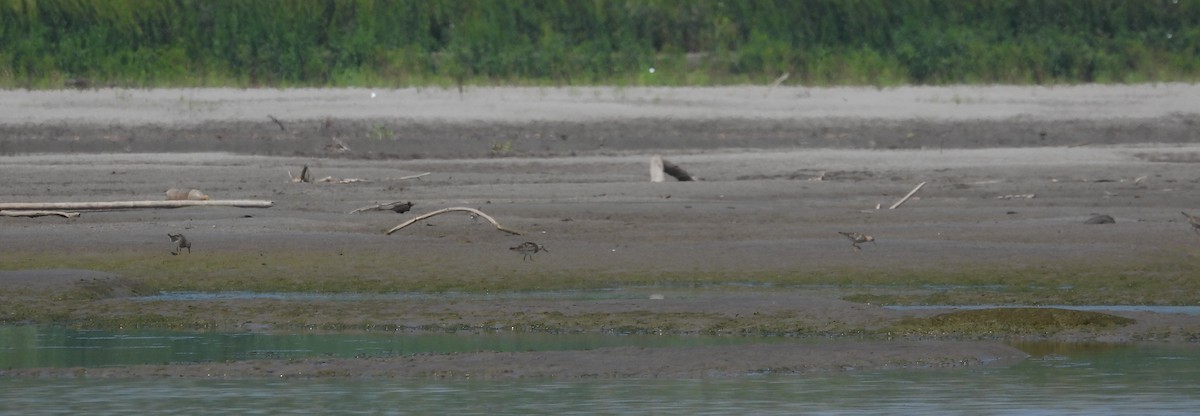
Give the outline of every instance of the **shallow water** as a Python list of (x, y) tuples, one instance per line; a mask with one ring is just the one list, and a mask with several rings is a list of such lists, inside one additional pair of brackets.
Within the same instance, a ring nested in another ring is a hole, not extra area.
[(1200, 347), (1029, 344), (1020, 346), (1035, 354), (1034, 358), (1012, 367), (942, 371), (893, 371), (703, 380), (576, 380), (460, 381), (322, 379), (314, 380), (112, 380), (0, 379), (0, 414), (118, 414), (131, 413), (234, 414), (611, 414), (616, 413), (701, 415), (710, 414), (984, 414), (1043, 415), (1194, 414), (1200, 405)]
[(1168, 314), (1200, 315), (1200, 306), (1167, 306), (1145, 305), (918, 305), (906, 306), (884, 306), (885, 309), (900, 310), (976, 310), (1002, 308), (1051, 308), (1083, 311), (1106, 312), (1150, 312)]
[[(157, 380), (0, 379), (0, 414), (116, 414), (131, 413), (240, 414), (360, 413), (381, 414), (437, 413), (542, 414), (652, 413), (659, 414), (834, 414), (857, 413), (900, 414), (1193, 414), (1200, 404), (1200, 346), (1177, 346), (1033, 343), (1016, 345), (1034, 357), (1013, 367), (938, 371), (885, 371), (787, 376), (779, 375), (710, 380), (568, 380), (466, 381), (317, 379), (313, 380)], [(665, 347), (762, 342), (826, 342), (781, 338), (518, 334), (503, 333), (449, 334), (358, 333), (350, 334), (252, 334), (184, 333), (157, 331), (107, 332), (25, 326), (0, 328), (0, 367), (96, 366), (259, 358), (286, 358), (322, 355), (345, 357), (484, 350), (512, 351), (578, 349), (622, 345)]]
[(694, 336), (618, 335), (590, 334), (560, 335), (536, 333), (509, 333), (505, 332), (413, 334), (389, 332), (317, 333), (281, 334), (153, 331), (114, 331), (80, 330), (56, 327), (18, 326), (0, 328), (0, 368), (75, 367), (94, 367), (145, 364), (161, 364), (256, 359), (287, 359), (319, 356), (345, 358), (360, 357), (380, 357), (426, 353), (490, 351), (577, 350), (616, 346), (671, 347), (703, 345), (730, 345), (769, 342), (813, 342), (786, 338)]
[(507, 299), (572, 299), (587, 300), (644, 298), (644, 295), (615, 290), (589, 290), (587, 291), (567, 291), (557, 292), (551, 291), (531, 292), (483, 293), (361, 293), (351, 292), (343, 293), (279, 292), (260, 292), (238, 291), (214, 292), (165, 292), (153, 295), (135, 297), (134, 300), (149, 301), (196, 301), (264, 299), (281, 300), (328, 301), (396, 300), (425, 300), (429, 299), (472, 300), (484, 299), (488, 300)]

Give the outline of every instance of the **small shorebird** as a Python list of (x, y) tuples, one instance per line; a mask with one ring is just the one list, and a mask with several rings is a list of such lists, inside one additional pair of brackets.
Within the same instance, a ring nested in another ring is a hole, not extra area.
[(1189, 214), (1185, 212), (1180, 212), (1189, 219), (1188, 221), (1192, 228), (1196, 233), (1200, 234), (1200, 216), (1194, 216)]
[(181, 253), (182, 249), (186, 248), (190, 254), (191, 248), (191, 244), (183, 234), (173, 234), (167, 233), (168, 236), (173, 243), (175, 243), (176, 247), (174, 251), (172, 251), (172, 255), (177, 255)]
[(548, 251), (543, 245), (532, 242), (525, 242), (517, 246), (509, 248), (523, 255), (523, 260), (533, 260), (533, 254), (542, 251)]
[(868, 242), (875, 244), (875, 239), (871, 236), (859, 233), (853, 232), (838, 232), (852, 241), (852, 244), (856, 250), (861, 250), (860, 244)]

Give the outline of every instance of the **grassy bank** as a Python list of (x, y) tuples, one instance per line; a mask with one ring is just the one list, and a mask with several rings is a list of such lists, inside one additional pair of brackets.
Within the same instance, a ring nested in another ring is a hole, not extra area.
[(869, 85), (983, 83), (1195, 82), (1200, 74), (1200, 2), (1189, 0), (1099, 0), (1086, 2), (1013, 0), (785, 1), (725, 0), (676, 1), (642, 0), (592, 2), (452, 0), (233, 0), (220, 2), (180, 0), (43, 0), (0, 3), (0, 87), (50, 88), (116, 85), (129, 87), (202, 86), (280, 87), (303, 86), (382, 86), (490, 84), (557, 85), (600, 84), (627, 85), (708, 85), (770, 82), (784, 72), (793, 74), (787, 82), (814, 85)]
[[(350, 253), (332, 256), (323, 253), (297, 252), (263, 256), (251, 253), (210, 253), (200, 261), (184, 256), (165, 256), (160, 253), (111, 253), (65, 257), (56, 254), (16, 253), (0, 254), (4, 270), (79, 269), (110, 272), (129, 280), (140, 294), (183, 291), (218, 292), (225, 291), (319, 293), (453, 293), (476, 294), (602, 290), (618, 288), (654, 290), (768, 290), (772, 288), (833, 292), (850, 301), (885, 305), (958, 304), (1065, 304), (1194, 305), (1200, 302), (1200, 281), (1193, 279), (1200, 265), (1194, 259), (1148, 258), (1138, 264), (1072, 261), (1016, 266), (986, 263), (948, 268), (935, 265), (902, 269), (849, 268), (766, 271), (617, 272), (584, 270), (532, 272), (525, 269), (465, 269), (449, 260), (389, 253)], [(104, 289), (81, 285), (59, 297), (77, 299), (106, 298)]]

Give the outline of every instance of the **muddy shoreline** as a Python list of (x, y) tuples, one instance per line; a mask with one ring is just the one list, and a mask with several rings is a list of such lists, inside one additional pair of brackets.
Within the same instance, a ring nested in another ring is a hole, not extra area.
[[(0, 217), (0, 318), (3, 322), (234, 331), (359, 330), (366, 327), (430, 330), (463, 329), (571, 332), (639, 331), (672, 333), (815, 336), (862, 335), (942, 312), (883, 310), (881, 304), (1113, 304), (1196, 305), (1200, 295), (1191, 277), (1200, 265), (1200, 243), (1179, 211), (1200, 211), (1200, 144), (1195, 86), (1036, 88), (779, 89), (764, 95), (763, 89), (481, 89), (462, 95), (442, 90), (383, 91), (373, 101), (365, 90), (181, 90), (0, 93), (0, 175), (9, 179), (3, 202), (156, 200), (170, 187), (198, 188), (215, 199), (266, 199), (272, 208), (201, 208), (86, 212), (77, 219)], [(1072, 327), (993, 334), (917, 331), (896, 342), (873, 337), (830, 351), (761, 346), (669, 351), (628, 349), (544, 353), (431, 356), (387, 361), (323, 360), (126, 367), (118, 369), (28, 369), (3, 372), (4, 376), (87, 377), (207, 377), (213, 370), (245, 378), (317, 373), (333, 377), (726, 377), (778, 367), (790, 372), (915, 368), (951, 363), (1007, 362), (1020, 354), (995, 340), (1042, 339), (1069, 342), (1200, 342), (1200, 316), (1120, 312), (1135, 323), (1116, 327)], [(227, 299), (182, 302), (136, 300), (157, 291), (421, 294), (429, 298), (354, 301)], [(439, 216), (389, 236), (381, 231), (421, 213), (451, 206), (479, 208), (524, 235), (509, 235), (461, 215)], [(705, 180), (693, 183), (647, 183), (647, 159), (659, 152)], [(414, 201), (413, 212), (348, 214), (353, 209), (394, 200)], [(316, 177), (357, 178), (360, 182), (295, 184), (286, 176), (308, 164)], [(507, 248), (534, 240), (550, 249), (527, 262)], [(172, 256), (167, 233), (187, 233), (195, 252)], [(837, 231), (872, 233), (878, 241), (857, 251)], [(927, 185), (900, 209), (885, 209), (923, 181)], [(1114, 216), (1116, 224), (1084, 224), (1095, 213)], [(696, 358), (711, 355), (735, 357), (716, 365)], [(665, 367), (636, 367), (638, 362), (661, 362)], [(908, 347), (936, 341), (936, 348)], [(420, 180), (397, 179), (427, 172)]]

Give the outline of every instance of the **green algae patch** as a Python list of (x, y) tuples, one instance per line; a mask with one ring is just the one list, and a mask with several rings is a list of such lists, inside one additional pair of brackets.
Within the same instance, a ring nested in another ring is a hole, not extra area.
[(903, 334), (938, 336), (954, 335), (971, 336), (994, 336), (1036, 334), (1051, 334), (1069, 330), (1104, 330), (1131, 324), (1135, 321), (1127, 318), (1097, 312), (1069, 310), (1056, 308), (993, 308), (989, 309), (959, 311), (930, 317), (905, 320), (888, 329), (888, 332)]
[(843, 300), (880, 305), (1078, 304), (1120, 304), (1193, 305), (1200, 300), (1200, 259), (1153, 255), (1138, 262), (1075, 261), (1020, 265), (1000, 264), (963, 264), (950, 267), (871, 268), (838, 267), (783, 270), (655, 270), (601, 270), (570, 268), (536, 267), (515, 262), (472, 262), (437, 253), (365, 249), (356, 251), (336, 252), (306, 250), (269, 252), (233, 251), (197, 252), (189, 255), (171, 256), (161, 252), (78, 253), (69, 256), (40, 252), (0, 252), (0, 270), (68, 268), (109, 272), (128, 280), (127, 287), (108, 294), (104, 288), (82, 288), (70, 298), (94, 299), (130, 294), (185, 291), (210, 292), (231, 291), (305, 293), (502, 293), (607, 289), (618, 288), (719, 289), (726, 290), (775, 288), (835, 290)]

